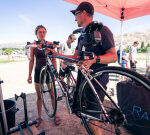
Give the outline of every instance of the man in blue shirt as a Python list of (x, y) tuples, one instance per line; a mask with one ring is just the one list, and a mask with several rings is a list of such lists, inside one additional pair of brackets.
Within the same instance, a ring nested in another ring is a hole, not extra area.
[(128, 58), (127, 60), (126, 54), (122, 49), (122, 58), (120, 63), (120, 48), (117, 52), (118, 60), (118, 64), (122, 65), (120, 66), (126, 68), (127, 68)]

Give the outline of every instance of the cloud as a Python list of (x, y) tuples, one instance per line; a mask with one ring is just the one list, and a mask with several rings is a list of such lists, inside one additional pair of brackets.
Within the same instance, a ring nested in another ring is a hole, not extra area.
[(27, 16), (23, 15), (19, 15), (17, 16), (27, 24), (32, 24), (32, 22)]

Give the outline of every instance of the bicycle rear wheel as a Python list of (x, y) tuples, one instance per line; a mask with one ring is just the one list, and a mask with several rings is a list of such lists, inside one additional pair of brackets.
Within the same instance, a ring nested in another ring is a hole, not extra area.
[[(121, 134), (123, 135), (131, 133), (138, 135), (144, 134), (145, 135), (150, 135), (150, 118), (149, 120), (150, 112), (150, 104), (149, 100), (150, 94), (150, 81), (143, 76), (137, 73), (127, 69), (119, 67), (105, 67), (97, 70), (92, 74), (93, 78), (91, 80), (94, 84), (94, 86), (98, 95), (94, 94), (92, 90), (88, 88), (87, 81), (85, 80), (80, 88), (80, 98), (79, 96), (80, 103), (81, 117), (87, 132), (91, 135), (93, 134), (93, 126), (100, 128), (104, 135), (115, 134)], [(106, 115), (107, 115), (109, 119), (106, 118), (104, 112), (102, 111), (101, 104), (97, 98), (100, 98), (104, 107), (106, 111)], [(94, 78), (100, 81), (102, 86), (98, 86)], [(109, 80), (107, 84), (107, 82), (107, 78)], [(105, 87), (105, 82), (107, 85)], [(103, 92), (102, 87), (104, 90)]]
[(56, 112), (57, 106), (57, 99), (56, 101), (57, 96), (55, 84), (54, 80), (54, 76), (52, 74), (48, 69), (47, 71), (47, 67), (43, 67), (41, 70), (40, 75), (40, 86), (42, 101), (45, 111), (50, 118), (54, 116)]

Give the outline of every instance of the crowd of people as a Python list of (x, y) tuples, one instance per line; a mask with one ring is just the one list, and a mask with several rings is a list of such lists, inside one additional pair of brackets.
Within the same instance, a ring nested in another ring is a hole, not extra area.
[[(117, 61), (118, 58), (118, 62), (122, 67), (127, 68), (127, 66), (130, 61), (131, 68), (135, 69), (137, 61), (136, 60), (136, 48), (138, 44), (138, 42), (133, 42), (135, 43), (131, 46), (128, 60), (126, 53), (121, 49), (119, 49), (116, 54), (116, 52), (113, 34), (109, 28), (107, 26), (103, 25), (100, 31), (99, 30), (101, 37), (101, 45), (100, 43), (93, 47), (92, 48), (88, 47), (86, 49), (87, 52), (91, 52), (91, 51), (95, 54), (93, 59), (91, 60), (85, 60), (81, 61), (76, 65), (80, 68), (81, 65), (83, 65), (88, 69), (96, 70), (96, 69), (101, 67), (108, 66), (109, 63), (113, 63)], [(45, 55), (42, 51), (37, 48), (32, 48), (30, 53), (29, 70), (28, 79), (28, 83), (32, 83), (32, 71), (34, 66), (35, 66), (34, 71), (34, 82), (35, 88), (37, 95), (37, 111), (38, 109), (37, 127), (39, 126), (42, 120), (41, 112), (42, 106), (41, 96), (40, 92), (39, 77), (41, 68), (46, 65), (46, 60)], [(55, 55), (64, 56), (69, 58), (78, 59), (79, 59), (82, 48), (83, 40), (81, 36), (79, 36), (77, 45), (75, 49), (75, 51), (74, 52), (72, 48), (72, 44), (76, 39), (75, 34), (71, 34), (65, 43), (61, 43), (57, 51), (54, 49), (48, 49)], [(88, 2), (81, 2), (76, 9), (71, 11), (71, 13), (75, 16), (75, 20), (77, 23), (78, 27), (80, 27), (84, 28), (89, 24), (93, 22), (94, 8), (92, 4)], [(40, 25), (36, 27), (35, 31), (35, 35), (36, 35), (39, 42), (44, 45), (49, 43), (53, 44), (53, 43), (45, 40), (45, 37), (47, 32), (45, 27), (41, 25)], [(71, 64), (69, 63), (61, 60), (60, 63), (60, 68), (59, 73), (61, 77), (61, 79), (64, 79), (65, 75), (66, 73), (67, 75), (67, 67)], [(80, 85), (83, 80), (84, 80), (84, 76), (82, 75), (80, 70), (78, 70), (77, 83), (75, 95), (76, 96)], [(94, 135), (101, 135), (102, 133), (101, 129), (91, 124), (90, 126), (92, 130)], [(61, 123), (61, 120), (57, 113), (54, 117), (54, 121), (57, 126)], [(103, 76), (100, 77), (102, 77), (99, 81), (101, 84), (102, 82), (105, 87), (108, 81), (108, 80), (101, 82)], [(56, 59), (52, 59), (54, 64), (57, 70), (57, 66)], [(90, 100), (93, 102), (94, 98), (91, 93), (91, 95), (89, 95)], [(97, 113), (92, 115), (95, 116), (97, 115), (99, 116), (101, 115)], [(73, 108), (75, 108), (77, 104), (73, 104)], [(93, 123), (97, 124), (97, 121), (93, 121)], [(120, 57), (120, 53), (122, 57), (121, 59)], [(90, 122), (92, 120), (89, 120), (89, 124)], [(36, 58), (36, 63), (35, 61)], [(91, 108), (90, 104), (89, 105)]]

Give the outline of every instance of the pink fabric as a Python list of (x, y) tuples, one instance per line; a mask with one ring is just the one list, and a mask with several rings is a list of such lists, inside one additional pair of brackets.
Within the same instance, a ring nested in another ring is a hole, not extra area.
[[(146, 15), (150, 15), (150, 0), (86, 0), (87, 1), (93, 4), (95, 11), (99, 13), (103, 14), (107, 16), (109, 16), (118, 20), (121, 20), (121, 14), (122, 10), (120, 9), (124, 8), (124, 19), (122, 20), (126, 20), (142, 16)], [(63, 0), (77, 5), (81, 2), (85, 0)]]

